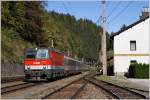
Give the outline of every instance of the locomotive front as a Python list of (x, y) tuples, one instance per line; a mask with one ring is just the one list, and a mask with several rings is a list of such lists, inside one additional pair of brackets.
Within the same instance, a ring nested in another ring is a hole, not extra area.
[(45, 79), (47, 76), (48, 71), (51, 69), (52, 62), (49, 56), (50, 56), (49, 54), (49, 50), (46, 48), (42, 48), (38, 49), (37, 48), (33, 49), (28, 49), (25, 53), (24, 65), (25, 69), (25, 78), (27, 79), (31, 79), (35, 78), (37, 80), (38, 78), (43, 79)]

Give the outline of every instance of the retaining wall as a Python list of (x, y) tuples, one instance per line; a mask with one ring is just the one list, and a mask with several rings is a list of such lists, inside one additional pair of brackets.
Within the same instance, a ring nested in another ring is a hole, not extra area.
[(20, 76), (24, 75), (24, 69), (23, 65), (17, 64), (1, 64), (1, 77), (9, 77)]

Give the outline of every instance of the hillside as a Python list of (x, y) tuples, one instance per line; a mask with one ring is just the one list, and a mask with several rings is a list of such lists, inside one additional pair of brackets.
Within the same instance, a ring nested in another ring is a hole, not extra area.
[[(2, 54), (2, 63), (22, 63), (24, 51), (26, 48), (33, 47), (37, 47), (42, 44), (46, 45), (46, 46), (50, 47), (53, 39), (54, 43), (54, 47), (60, 50), (61, 51), (68, 52), (68, 50), (73, 58), (76, 55), (80, 61), (83, 57), (85, 61), (90, 61), (95, 60), (95, 62), (98, 58), (99, 51), (100, 47), (100, 38), (99, 34), (102, 30), (102, 28), (91, 21), (87, 19), (80, 19), (78, 20), (73, 16), (69, 14), (61, 14), (53, 11), (49, 12), (44, 9), (44, 4), (47, 2), (30, 2), (32, 1), (26, 2), (10, 2), (2, 1), (1, 6), (1, 22), (2, 50), (1, 48)], [(112, 49), (112, 46), (111, 41), (109, 38), (109, 34), (107, 32), (107, 50)]]

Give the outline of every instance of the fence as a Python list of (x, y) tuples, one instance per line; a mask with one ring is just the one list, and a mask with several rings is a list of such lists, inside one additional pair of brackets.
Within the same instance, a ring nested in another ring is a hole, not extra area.
[(23, 65), (17, 64), (1, 64), (1, 77), (7, 77), (20, 76), (24, 75), (24, 69)]

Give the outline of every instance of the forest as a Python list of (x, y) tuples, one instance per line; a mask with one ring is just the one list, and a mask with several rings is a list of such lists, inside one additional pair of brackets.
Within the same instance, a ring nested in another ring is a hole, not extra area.
[[(48, 47), (51, 47), (52, 41), (53, 40), (55, 48), (66, 53), (69, 52), (71, 57), (77, 57), (77, 59), (81, 60), (82, 58), (87, 62), (93, 61), (97, 61), (99, 56), (100, 47), (101, 41), (100, 33), (102, 32), (102, 27), (97, 25), (90, 20), (86, 19), (78, 19), (78, 20), (72, 15), (68, 14), (58, 13), (54, 11), (47, 11), (44, 7), (46, 3), (47, 2), (39, 1), (2, 1), (1, 4), (1, 63), (22, 63), (24, 56), (24, 51), (28, 48), (39, 47), (40, 45), (44, 45)], [(110, 36), (107, 32), (107, 51), (112, 50), (112, 39), (111, 41)]]

